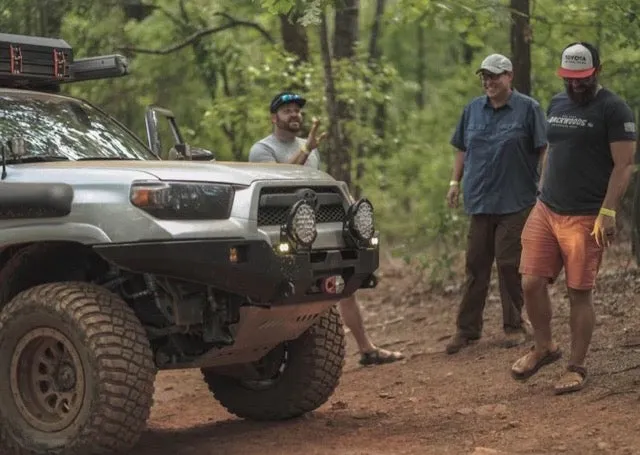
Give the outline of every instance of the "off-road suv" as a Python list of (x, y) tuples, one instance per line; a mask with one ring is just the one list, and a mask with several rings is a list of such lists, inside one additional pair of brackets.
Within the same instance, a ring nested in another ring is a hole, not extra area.
[[(115, 453), (135, 446), (149, 416), (157, 369), (199, 368), (214, 397), (232, 413), (247, 419), (288, 419), (316, 409), (325, 402), (338, 385), (344, 359), (344, 332), (334, 303), (361, 288), (375, 287), (378, 252), (372, 206), (367, 200), (353, 201), (346, 186), (324, 173), (298, 166), (216, 162), (208, 151), (185, 146), (171, 112), (151, 107), (147, 114), (148, 145), (114, 119), (87, 102), (58, 94), (61, 84), (127, 74), (126, 60), (117, 55), (77, 59), (65, 41), (0, 34), (0, 309), (0, 454), (80, 454)], [(167, 156), (180, 159), (164, 160), (159, 122), (166, 121), (176, 139)]]

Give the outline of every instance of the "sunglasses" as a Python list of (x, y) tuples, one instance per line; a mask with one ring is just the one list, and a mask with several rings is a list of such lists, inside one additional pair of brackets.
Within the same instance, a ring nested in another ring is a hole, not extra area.
[(279, 99), (282, 103), (284, 103), (301, 100), (302, 99), (301, 96), (293, 94), (284, 94), (286, 95), (282, 95)]
[(479, 76), (480, 80), (484, 81), (485, 80), (491, 80), (493, 81), (498, 79), (505, 74), (507, 73), (503, 72), (499, 74), (489, 73), (480, 73)]

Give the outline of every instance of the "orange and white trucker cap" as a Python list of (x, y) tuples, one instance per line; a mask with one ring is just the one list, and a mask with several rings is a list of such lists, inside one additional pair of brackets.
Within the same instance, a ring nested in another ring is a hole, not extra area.
[(561, 59), (561, 64), (557, 71), (559, 77), (577, 79), (590, 77), (600, 65), (599, 57), (597, 49), (589, 43), (581, 42), (569, 44), (564, 50)]

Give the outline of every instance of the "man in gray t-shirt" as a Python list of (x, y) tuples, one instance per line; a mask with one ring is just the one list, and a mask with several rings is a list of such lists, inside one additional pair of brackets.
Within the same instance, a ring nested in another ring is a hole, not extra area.
[[(326, 133), (318, 134), (319, 121), (314, 119), (309, 135), (306, 140), (298, 137), (303, 122), (302, 109), (306, 103), (305, 98), (290, 92), (282, 92), (275, 96), (270, 105), (271, 119), (273, 126), (273, 132), (253, 145), (250, 150), (249, 157), (249, 162), (269, 162), (304, 165), (318, 169), (320, 160), (317, 148), (319, 143), (324, 139)], [(360, 308), (355, 296), (339, 301), (339, 307), (344, 323), (352, 333), (358, 345), (361, 355), (360, 364), (369, 365), (388, 363), (403, 359), (403, 354), (379, 348), (374, 345), (366, 332)]]
[(272, 133), (254, 144), (250, 149), (249, 162), (274, 162), (288, 164), (300, 164), (319, 169), (319, 159), (317, 146), (325, 136), (325, 132), (316, 138), (319, 122), (314, 118), (312, 127), (307, 140), (297, 137), (301, 130), (302, 124), (302, 109), (307, 101), (298, 95), (286, 92), (277, 95), (273, 100), (270, 106), (271, 118), (274, 129)]
[[(256, 162), (269, 162), (288, 163), (290, 159), (306, 146), (307, 140), (298, 137), (294, 137), (290, 140), (279, 138), (274, 132), (254, 144), (250, 150), (249, 161)], [(319, 167), (319, 158), (317, 149), (313, 149), (309, 154), (304, 164), (305, 166), (309, 166), (318, 169)]]

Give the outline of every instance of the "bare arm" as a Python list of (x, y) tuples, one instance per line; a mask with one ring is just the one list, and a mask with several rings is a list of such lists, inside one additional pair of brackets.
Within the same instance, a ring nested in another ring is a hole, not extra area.
[(453, 168), (452, 172), (451, 181), (460, 182), (462, 178), (464, 171), (464, 152), (458, 149), (456, 152), (454, 160)]
[(459, 194), (459, 183), (462, 178), (464, 170), (464, 152), (459, 149), (456, 149), (452, 173), (449, 188), (446, 199), (449, 207), (454, 208), (458, 206)]
[(293, 155), (289, 161), (291, 164), (295, 164), (304, 165), (308, 159), (312, 151), (316, 149), (319, 144), (326, 136), (326, 132), (324, 132), (317, 137), (318, 128), (320, 123), (319, 119), (313, 117), (313, 123), (306, 142), (297, 153)]
[(607, 191), (602, 206), (604, 208), (616, 211), (621, 199), (627, 188), (634, 169), (634, 156), (636, 145), (636, 141), (619, 141), (610, 143), (611, 153), (614, 164), (613, 170), (609, 179)]
[(541, 191), (543, 183), (544, 171), (544, 170), (549, 149), (547, 145), (546, 145), (538, 149), (540, 154), (539, 163), (540, 168), (539, 173), (540, 178), (539, 176), (538, 190)]
[(305, 143), (295, 154), (294, 153), (291, 157), (287, 162), (287, 164), (297, 164), (301, 165), (305, 164), (308, 158), (310, 151), (309, 152)]

